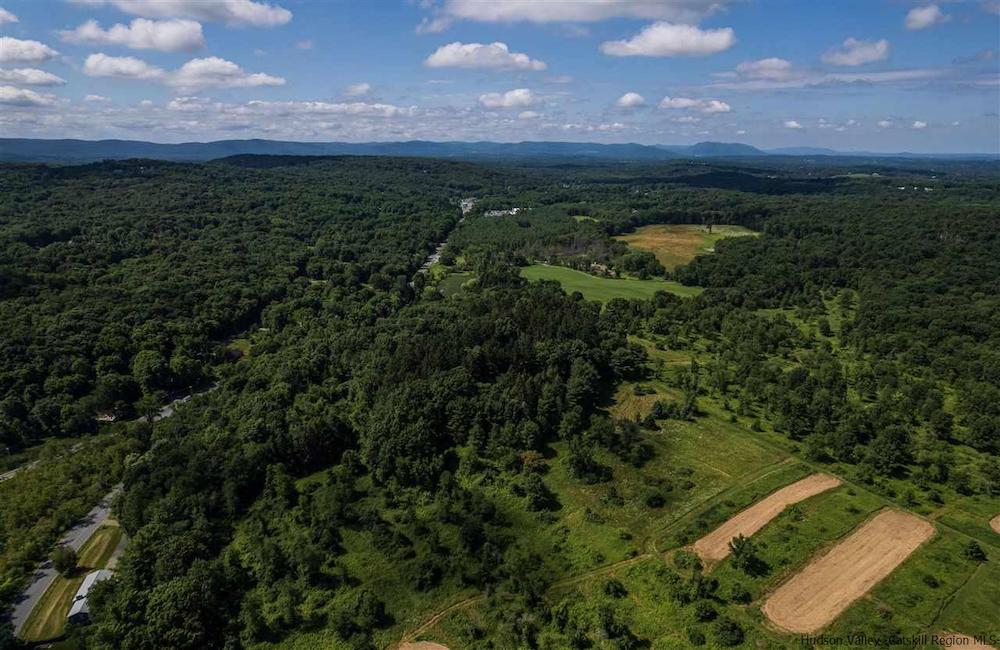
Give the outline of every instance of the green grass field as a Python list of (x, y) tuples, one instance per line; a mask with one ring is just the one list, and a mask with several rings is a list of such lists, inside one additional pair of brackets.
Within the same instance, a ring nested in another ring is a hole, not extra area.
[(75, 596), (86, 575), (93, 570), (106, 567), (122, 537), (122, 529), (115, 523), (102, 525), (87, 541), (78, 553), (77, 571), (69, 577), (58, 576), (43, 595), (30, 614), (21, 631), (21, 637), (28, 641), (35, 642), (54, 639), (62, 635), (66, 630), (67, 616)]
[(588, 300), (603, 302), (616, 298), (649, 299), (658, 291), (663, 291), (683, 297), (696, 296), (704, 290), (699, 287), (692, 287), (669, 281), (657, 280), (615, 279), (599, 277), (564, 267), (537, 264), (522, 268), (521, 275), (530, 281), (551, 280), (559, 282), (567, 293), (578, 291)]

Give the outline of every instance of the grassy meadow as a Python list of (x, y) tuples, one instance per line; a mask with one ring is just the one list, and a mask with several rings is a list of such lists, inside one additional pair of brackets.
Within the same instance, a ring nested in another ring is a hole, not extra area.
[(595, 276), (565, 267), (537, 264), (522, 268), (521, 275), (530, 281), (551, 280), (559, 282), (566, 293), (580, 292), (588, 300), (606, 302), (614, 298), (641, 299), (650, 299), (657, 291), (663, 291), (683, 297), (690, 297), (701, 293), (702, 288), (682, 285), (676, 282), (660, 280), (616, 279)]
[(653, 253), (657, 259), (666, 269), (671, 270), (688, 263), (697, 255), (712, 252), (717, 242), (725, 238), (743, 236), (752, 236), (757, 233), (741, 226), (731, 225), (713, 225), (710, 233), (707, 226), (691, 224), (656, 224), (642, 227), (633, 232), (615, 238), (638, 250)]

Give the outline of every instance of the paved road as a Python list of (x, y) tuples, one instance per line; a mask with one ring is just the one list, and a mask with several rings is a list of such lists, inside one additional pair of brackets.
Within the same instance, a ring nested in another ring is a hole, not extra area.
[[(15, 601), (11, 619), (14, 626), (15, 633), (19, 633), (35, 605), (51, 584), (58, 574), (52, 565), (51, 560), (47, 560), (36, 570), (29, 585)], [(59, 543), (78, 551), (97, 529), (109, 518), (111, 501), (121, 491), (121, 485), (117, 485), (79, 522), (67, 533)]]

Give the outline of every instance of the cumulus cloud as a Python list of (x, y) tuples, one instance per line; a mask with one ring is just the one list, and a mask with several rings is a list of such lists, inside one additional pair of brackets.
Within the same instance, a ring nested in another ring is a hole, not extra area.
[(110, 77), (147, 80), (164, 78), (165, 74), (163, 70), (135, 57), (112, 57), (99, 52), (88, 56), (84, 64), (83, 70), (84, 74), (94, 77)]
[(741, 62), (736, 68), (737, 75), (752, 79), (761, 79), (782, 80), (790, 78), (796, 74), (791, 63), (785, 59), (773, 57), (751, 61)]
[(59, 32), (61, 39), (66, 42), (82, 44), (111, 45), (118, 45), (134, 49), (147, 49), (168, 52), (190, 51), (203, 47), (205, 43), (201, 24), (195, 21), (183, 19), (164, 20), (160, 21), (140, 18), (133, 20), (129, 25), (115, 24), (107, 30), (102, 29), (96, 20), (89, 20), (73, 30), (64, 30)]
[(850, 37), (845, 40), (840, 49), (832, 49), (823, 54), (822, 59), (825, 63), (841, 66), (858, 66), (877, 61), (882, 61), (888, 59), (890, 48), (889, 43), (885, 38), (877, 41), (863, 41)]
[(149, 18), (186, 18), (200, 21), (259, 27), (272, 27), (288, 23), (292, 17), (291, 12), (279, 6), (250, 0), (70, 0), (78, 4), (88, 6), (101, 6), (110, 5), (128, 14)]
[(57, 56), (58, 52), (43, 43), (32, 40), (23, 40), (5, 36), (0, 38), (0, 63), (9, 62), (34, 63), (40, 63)]
[(99, 52), (86, 57), (83, 70), (86, 75), (97, 77), (112, 77), (161, 82), (179, 89), (190, 90), (197, 90), (205, 88), (228, 88), (284, 85), (285, 79), (262, 73), (249, 73), (233, 62), (217, 57), (198, 58), (190, 60), (184, 64), (176, 71), (168, 72), (135, 57), (113, 57)]
[(97, 103), (104, 103), (111, 102), (109, 98), (104, 96), (93, 94), (89, 94), (84, 97), (84, 101), (88, 102)]
[(20, 22), (16, 15), (5, 9), (0, 8), (0, 25), (11, 23), (15, 23)]
[(883, 128), (888, 128), (893, 126), (893, 122), (889, 120), (880, 120), (876, 123), (878, 127)]
[(65, 85), (65, 80), (53, 74), (39, 69), (29, 68), (19, 68), (17, 69), (0, 69), (0, 82), (18, 85), (48, 86)]
[(366, 95), (372, 90), (372, 86), (366, 82), (359, 82), (361, 83), (356, 83), (349, 86), (345, 89), (345, 95), (352, 97), (356, 97)]
[(31, 90), (19, 88), (12, 86), (0, 86), (0, 105), (16, 106), (21, 107), (46, 107), (55, 104), (56, 98), (51, 95), (43, 95)]
[(904, 24), (908, 30), (920, 30), (928, 28), (936, 24), (944, 23), (950, 20), (950, 16), (945, 15), (936, 4), (932, 4), (922, 7), (917, 7), (910, 10), (907, 14), (904, 20)]
[(529, 107), (535, 105), (538, 101), (537, 97), (530, 89), (520, 88), (501, 93), (488, 93), (484, 94), (479, 97), (479, 102), (483, 107), (491, 109), (506, 108)]
[(783, 123), (784, 128), (796, 130), (805, 128), (797, 121), (793, 120), (788, 120)]
[(218, 57), (191, 59), (169, 76), (168, 83), (175, 87), (185, 89), (252, 87), (263, 86), (278, 86), (286, 84), (284, 78), (261, 73), (248, 73), (235, 63)]
[(925, 129), (929, 124), (925, 121), (916, 120), (912, 124), (912, 129), (918, 130)]
[(645, 99), (640, 94), (633, 92), (627, 92), (616, 101), (616, 106), (620, 108), (632, 108), (645, 105)]
[(538, 119), (540, 116), (539, 112), (528, 110), (527, 111), (523, 111), (518, 115), (518, 119), (523, 120), (531, 120)]
[(651, 24), (629, 39), (614, 41), (607, 41), (601, 44), (601, 51), (611, 56), (639, 56), (662, 57), (685, 56), (705, 56), (728, 50), (736, 41), (732, 28), (703, 30), (692, 25), (676, 24), (661, 21)]
[(543, 70), (547, 67), (544, 62), (531, 59), (527, 54), (510, 52), (506, 43), (496, 42), (490, 44), (472, 43), (462, 43), (457, 41), (440, 47), (424, 61), (425, 65), (434, 68), (447, 67), (534, 70)]
[(665, 96), (658, 105), (662, 109), (696, 110), (707, 114), (731, 112), (732, 108), (728, 103), (718, 100), (713, 99), (709, 100), (680, 97), (673, 97)]
[(442, 14), (457, 18), (485, 22), (515, 22), (522, 21), (539, 23), (558, 22), (595, 22), (615, 18), (666, 20), (688, 23), (694, 23), (725, 6), (730, 0), (570, 0), (549, 1), (529, 0), (505, 0), (494, 2), (484, 2), (480, 0), (446, 0)]
[(401, 107), (383, 103), (349, 102), (333, 103), (317, 101), (298, 101), (272, 102), (255, 100), (245, 103), (245, 111), (283, 116), (288, 115), (339, 115), (388, 118), (411, 116), (416, 115), (417, 111), (416, 107)]
[(797, 88), (821, 88), (847, 84), (862, 84), (866, 85), (887, 84), (901, 84), (926, 81), (941, 77), (948, 72), (943, 69), (928, 69), (907, 69), (872, 72), (825, 72), (814, 70), (801, 70), (789, 69), (784, 77), (776, 74), (769, 78), (753, 78), (736, 73), (722, 73), (715, 75), (725, 80), (712, 83), (709, 88), (746, 91), (764, 91)]

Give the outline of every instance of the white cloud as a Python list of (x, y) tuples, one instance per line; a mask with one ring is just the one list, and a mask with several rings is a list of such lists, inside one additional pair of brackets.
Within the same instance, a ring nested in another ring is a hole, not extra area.
[(912, 30), (921, 30), (937, 24), (946, 22), (950, 20), (950, 16), (945, 15), (936, 4), (933, 4), (922, 7), (917, 7), (910, 10), (904, 19), (904, 23), (907, 29)]
[(722, 81), (710, 84), (710, 88), (730, 90), (755, 91), (765, 91), (781, 89), (823, 87), (847, 84), (896, 84), (930, 80), (946, 75), (947, 69), (904, 69), (875, 72), (846, 72), (792, 71), (786, 79), (739, 79), (731, 81)]
[(795, 72), (790, 62), (785, 59), (774, 57), (739, 63), (735, 71), (741, 76), (752, 79), (772, 79), (780, 80), (787, 79), (794, 76)]
[(479, 97), (479, 102), (483, 107), (491, 109), (502, 108), (528, 107), (538, 103), (538, 98), (530, 89), (520, 88), (501, 93), (488, 93), (484, 94)]
[(986, 12), (992, 14), (996, 15), (1000, 15), (1000, 0), (984, 0), (981, 4), (982, 9)]
[(555, 22), (595, 22), (615, 18), (666, 20), (688, 23), (694, 23), (727, 5), (732, 0), (503, 0), (491, 2), (480, 0), (446, 0), (443, 10), (444, 14), (457, 18), (485, 22), (514, 22), (523, 21), (540, 23)]
[(284, 85), (285, 79), (261, 73), (248, 73), (235, 63), (216, 57), (198, 58), (189, 60), (176, 71), (168, 72), (135, 57), (112, 57), (99, 52), (86, 57), (83, 70), (88, 76), (101, 77), (113, 77), (160, 82), (182, 90), (197, 90), (205, 88), (228, 88)]
[(178, 88), (195, 90), (205, 88), (222, 88), (272, 86), (285, 85), (285, 79), (262, 73), (247, 73), (236, 63), (217, 57), (191, 59), (169, 76), (168, 83), (173, 86)]
[(917, 120), (912, 123), (912, 128), (916, 130), (924, 129), (928, 126), (928, 122), (924, 121)]
[(661, 101), (659, 105), (661, 109), (697, 110), (703, 113), (709, 114), (730, 112), (732, 109), (728, 103), (718, 100), (713, 99), (709, 100), (688, 98), (684, 97), (672, 97), (666, 96)]
[(823, 54), (822, 59), (825, 63), (841, 66), (858, 66), (877, 61), (882, 61), (888, 58), (890, 49), (889, 42), (885, 39), (874, 41), (864, 41), (849, 37), (843, 43), (841, 49), (832, 49)]
[(880, 120), (876, 123), (878, 127), (883, 128), (889, 128), (893, 126), (893, 122), (889, 120)]
[(314, 41), (306, 39), (308, 40), (301, 40), (296, 42), (295, 45), (296, 49), (307, 51), (314, 49)]
[(632, 108), (645, 105), (645, 99), (640, 94), (633, 92), (627, 92), (618, 99), (615, 104), (620, 108)]
[(135, 57), (112, 57), (99, 52), (88, 56), (84, 64), (83, 71), (86, 75), (96, 77), (112, 77), (147, 80), (164, 78), (165, 74), (163, 70)]
[(443, 32), (449, 28), (452, 23), (452, 18), (445, 16), (439, 16), (434, 18), (424, 17), (414, 31), (418, 34), (430, 34)]
[(29, 68), (20, 68), (16, 69), (0, 69), (0, 82), (9, 83), (17, 85), (52, 86), (61, 85), (65, 84), (65, 80), (53, 74), (39, 69)]
[(43, 43), (32, 40), (23, 40), (5, 36), (0, 38), (0, 63), (5, 62), (39, 63), (57, 56), (58, 52)]
[(88, 102), (99, 103), (104, 103), (111, 102), (109, 98), (104, 96), (92, 94), (85, 95), (84, 101)]
[(23, 107), (40, 107), (51, 106), (56, 102), (56, 98), (51, 95), (43, 95), (31, 90), (18, 88), (11, 86), (0, 86), (0, 105), (5, 105)]
[(186, 18), (208, 22), (219, 22), (231, 25), (242, 25), (260, 27), (271, 27), (288, 23), (292, 17), (292, 13), (284, 8), (266, 3), (247, 0), (70, 0), (78, 4), (88, 6), (100, 6), (111, 5), (128, 14), (149, 18)]
[(518, 115), (518, 119), (523, 120), (531, 120), (536, 119), (540, 117), (539, 113), (535, 111), (527, 110), (528, 111), (523, 111)]
[(471, 43), (462, 43), (457, 41), (440, 47), (424, 61), (425, 65), (432, 68), (449, 67), (502, 69), (543, 70), (547, 67), (544, 62), (531, 59), (527, 54), (510, 52), (508, 46), (502, 42), (495, 42), (491, 44)]
[(405, 108), (389, 104), (360, 102), (351, 102), (333, 103), (314, 101), (301, 101), (271, 102), (255, 100), (247, 103), (242, 111), (282, 116), (293, 115), (340, 115), (387, 118), (412, 116), (417, 113), (416, 107)]
[(16, 15), (7, 10), (0, 8), (0, 25), (11, 23), (15, 23), (20, 22)]
[(600, 45), (601, 52), (613, 56), (645, 56), (662, 57), (685, 56), (705, 56), (729, 49), (736, 41), (732, 28), (703, 30), (695, 26), (665, 22), (656, 22), (642, 29), (638, 34), (627, 40), (607, 41)]
[(118, 45), (134, 49), (148, 49), (166, 52), (190, 51), (203, 47), (205, 43), (201, 24), (191, 20), (177, 19), (157, 21), (140, 18), (134, 20), (128, 25), (116, 24), (104, 31), (96, 20), (89, 20), (73, 30), (64, 30), (59, 32), (61, 39), (67, 42), (82, 44), (97, 44)]
[(372, 90), (372, 86), (366, 82), (359, 82), (361, 83), (356, 83), (349, 86), (345, 89), (345, 95), (352, 97), (356, 97), (366, 95)]
[(805, 128), (797, 121), (793, 120), (788, 120), (783, 123), (784, 127), (788, 129), (792, 129), (796, 130)]

